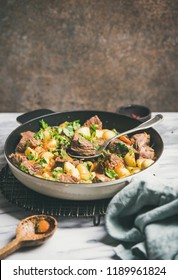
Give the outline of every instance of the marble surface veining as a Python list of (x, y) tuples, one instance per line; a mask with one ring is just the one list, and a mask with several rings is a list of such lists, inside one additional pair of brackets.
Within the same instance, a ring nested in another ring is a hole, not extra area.
[[(104, 218), (102, 218), (99, 226), (94, 226), (92, 218), (80, 218), (58, 217), (59, 226), (56, 232), (44, 245), (33, 248), (23, 248), (8, 257), (7, 259), (15, 260), (22, 259), (59, 259), (63, 260), (96, 259), (104, 260), (109, 259), (115, 259), (115, 255), (113, 249), (117, 242), (108, 236), (104, 224)], [(178, 172), (177, 161), (178, 139), (178, 113), (163, 113), (165, 119), (155, 127), (160, 134), (164, 143), (164, 151), (157, 165), (152, 170), (152, 174), (149, 174), (164, 180), (176, 181)], [(32, 214), (32, 213), (9, 203), (4, 196), (0, 193), (0, 247), (2, 247), (15, 237), (15, 230), (20, 220)], [(0, 169), (6, 164), (3, 151), (5, 141), (10, 132), (18, 126), (15, 118), (20, 114), (16, 113), (0, 113)]]

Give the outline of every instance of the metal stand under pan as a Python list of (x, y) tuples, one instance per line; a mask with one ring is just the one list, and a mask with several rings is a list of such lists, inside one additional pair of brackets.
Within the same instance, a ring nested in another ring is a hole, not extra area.
[(101, 217), (104, 217), (110, 199), (106, 199), (91, 201), (74, 201), (59, 199), (48, 197), (38, 193), (31, 190), (26, 187), (15, 178), (11, 172), (8, 166), (5, 166), (0, 172), (0, 189), (5, 198), (10, 202), (28, 211), (32, 211), (34, 213), (38, 213), (51, 215), (59, 217), (59, 216), (66, 217), (78, 217), (78, 218), (82, 217), (93, 218), (93, 224), (96, 226), (100, 224)]

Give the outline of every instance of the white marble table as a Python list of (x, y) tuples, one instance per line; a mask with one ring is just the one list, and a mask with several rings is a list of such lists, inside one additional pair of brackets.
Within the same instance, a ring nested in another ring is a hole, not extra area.
[[(113, 248), (117, 243), (108, 236), (104, 224), (104, 218), (102, 218), (99, 226), (93, 226), (93, 220), (89, 218), (78, 218), (58, 217), (59, 226), (58, 229), (54, 236), (43, 245), (35, 248), (23, 248), (11, 255), (6, 259), (17, 260), (21, 259), (25, 260), (32, 259), (40, 260), (44, 259), (75, 260), (91, 260), (98, 259), (100, 260), (115, 259)], [(163, 113), (164, 119), (161, 123), (156, 126), (156, 129), (161, 135), (165, 145), (163, 154), (155, 168), (154, 173), (155, 175), (164, 180), (170, 179), (173, 181), (177, 179), (178, 175), (177, 155), (178, 147), (178, 113)], [(12, 239), (15, 235), (15, 229), (20, 220), (32, 214), (31, 212), (27, 212), (23, 209), (13, 205), (7, 201), (0, 191), (0, 247), (2, 247)], [(20, 114), (16, 113), (0, 113), (0, 169), (6, 164), (3, 152), (4, 143), (9, 133), (19, 125), (16, 122), (16, 117)]]

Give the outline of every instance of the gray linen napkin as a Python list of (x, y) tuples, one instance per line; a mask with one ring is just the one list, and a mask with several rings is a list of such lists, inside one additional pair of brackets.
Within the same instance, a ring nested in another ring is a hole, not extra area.
[(150, 260), (159, 259), (178, 259), (178, 183), (173, 185), (171, 182), (166, 183), (156, 180), (140, 180), (136, 179), (114, 196), (108, 206), (105, 218), (106, 229), (109, 235), (118, 240), (119, 246), (113, 248), (119, 259), (152, 259)]

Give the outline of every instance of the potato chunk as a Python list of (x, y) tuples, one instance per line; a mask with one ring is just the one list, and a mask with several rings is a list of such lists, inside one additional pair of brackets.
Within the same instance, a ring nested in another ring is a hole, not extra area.
[(135, 167), (136, 167), (136, 163), (135, 156), (134, 152), (130, 150), (125, 156), (124, 158), (125, 162), (128, 166)]
[(128, 169), (124, 167), (117, 167), (114, 169), (117, 174), (119, 178), (123, 178), (128, 176), (131, 175)]
[(108, 140), (115, 136), (116, 134), (114, 131), (105, 129), (102, 137), (106, 140)]
[(90, 173), (86, 166), (87, 165), (85, 165), (81, 163), (82, 164), (78, 164), (76, 168), (77, 168), (80, 174), (80, 178), (83, 180), (89, 180), (90, 178)]

